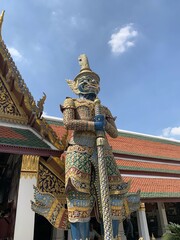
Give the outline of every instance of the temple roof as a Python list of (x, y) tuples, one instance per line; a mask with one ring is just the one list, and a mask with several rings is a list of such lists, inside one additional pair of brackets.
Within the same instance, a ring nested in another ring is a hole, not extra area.
[(44, 104), (46, 97), (44, 93), (42, 98), (36, 103), (24, 80), (21, 75), (16, 66), (3, 40), (0, 37), (0, 90), (1, 94), (0, 103), (0, 121), (9, 123), (18, 124), (30, 127), (39, 133), (43, 139), (45, 139), (54, 145), (58, 150), (63, 150), (64, 148), (62, 141), (57, 136), (50, 126), (41, 115), (42, 115)]
[[(130, 193), (134, 193), (141, 189), (141, 198), (144, 201), (166, 201), (168, 198), (168, 201), (180, 201), (180, 166), (179, 162), (180, 158), (180, 142), (176, 140), (171, 140), (159, 137), (135, 133), (119, 130), (119, 136), (115, 139), (108, 137), (109, 142), (113, 149), (115, 159), (122, 176), (125, 181), (131, 180), (131, 184)], [(46, 116), (46, 121), (50, 124), (52, 128), (60, 138), (66, 131), (63, 125), (62, 119), (58, 118), (50, 117)], [(69, 136), (71, 135), (71, 131), (69, 131)]]
[(60, 156), (61, 152), (58, 150), (52, 145), (46, 141), (42, 139), (42, 137), (35, 132), (30, 128), (27, 127), (17, 126), (12, 127), (11, 125), (7, 126), (0, 126), (0, 151), (3, 152), (13, 153), (20, 154), (37, 154), (43, 156)]
[(180, 178), (166, 178), (143, 176), (144, 177), (132, 176), (123, 176), (124, 181), (128, 181), (131, 180), (131, 187), (129, 193), (133, 193), (138, 191), (137, 190), (141, 189), (141, 199), (156, 199), (156, 200), (164, 198), (168, 198), (168, 202), (170, 197), (172, 199), (171, 201), (176, 198), (176, 201), (180, 202)]
[(119, 130), (119, 136), (115, 139), (108, 137), (108, 139), (112, 147), (114, 152), (117, 153), (132, 155), (140, 156), (157, 158), (162, 159), (180, 160), (180, 141), (175, 140), (171, 140), (159, 137), (146, 135), (142, 134), (127, 132), (128, 131)]
[(126, 170), (126, 171), (128, 170), (132, 172), (149, 172), (152, 174), (150, 175), (155, 175), (165, 173), (177, 175), (180, 177), (180, 164), (175, 164), (165, 163), (159, 162), (145, 161), (138, 159), (139, 160), (129, 159), (124, 159), (116, 157), (116, 162), (120, 171)]
[[(167, 139), (159, 137), (136, 133), (128, 132), (129, 131), (118, 130), (119, 133), (117, 138), (112, 138), (108, 136), (108, 140), (113, 149), (113, 152), (119, 154), (123, 154), (133, 156), (137, 156), (141, 157), (161, 159), (172, 160), (180, 160), (180, 141)], [(47, 115), (46, 120), (59, 137), (61, 138), (64, 133), (65, 133), (65, 129), (63, 126), (62, 119), (58, 118), (48, 117)]]

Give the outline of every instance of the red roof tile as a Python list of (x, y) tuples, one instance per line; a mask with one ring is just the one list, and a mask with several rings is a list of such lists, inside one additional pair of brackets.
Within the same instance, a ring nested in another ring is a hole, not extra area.
[(50, 125), (52, 129), (56, 132), (57, 136), (61, 139), (62, 138), (65, 133), (66, 135), (66, 129), (62, 126), (54, 125)]
[(169, 193), (169, 197), (172, 195), (173, 198), (176, 195), (180, 197), (180, 177), (179, 179), (163, 178), (157, 178), (139, 177), (135, 177), (125, 176), (123, 177), (124, 181), (128, 181), (131, 180), (131, 183), (130, 192), (136, 192), (140, 189), (142, 194), (140, 195), (143, 195), (147, 197), (150, 196), (152, 197), (153, 194), (157, 196), (159, 193), (159, 197), (162, 197), (163, 193), (164, 195)]
[(180, 159), (180, 143), (174, 144), (173, 142), (160, 140), (155, 139), (153, 140), (152, 138), (148, 139), (148, 136), (146, 139), (142, 139), (139, 137), (135, 137), (133, 134), (132, 137), (126, 136), (119, 136), (115, 139), (109, 138), (108, 136), (108, 139), (110, 143), (113, 148), (113, 150), (117, 151), (121, 153), (125, 153), (133, 155), (137, 155), (144, 156), (164, 158), (164, 157), (168, 159)]
[[(151, 137), (138, 135), (129, 133), (129, 134), (124, 133), (120, 132), (118, 138), (114, 139), (108, 137), (109, 143), (113, 148), (114, 152), (130, 155), (142, 156), (158, 158), (167, 159), (180, 159), (180, 143)], [(141, 198), (180, 198), (180, 179), (173, 178), (143, 177), (139, 177), (123, 176), (123, 180), (127, 181), (131, 180), (131, 184), (130, 193), (137, 192), (140, 188), (141, 192)], [(180, 166), (177, 165), (156, 163), (152, 162), (146, 162), (130, 160), (116, 159), (117, 163), (120, 169), (143, 170), (143, 171), (170, 172), (180, 173)], [(60, 138), (66, 133), (61, 121), (57, 122), (56, 120), (54, 123), (52, 120), (50, 124), (56, 133)]]
[(164, 164), (151, 162), (135, 161), (133, 160), (117, 159), (116, 158), (116, 162), (117, 164), (119, 169), (125, 169), (139, 171), (137, 170), (142, 171), (165, 172), (167, 173), (168, 172), (180, 174), (180, 165), (173, 165), (168, 163)]
[[(151, 137), (138, 135), (129, 133), (130, 134), (119, 132), (119, 136), (115, 139), (111, 138), (108, 135), (108, 140), (113, 149), (114, 152), (126, 154), (131, 155), (159, 158), (170, 159), (179, 159), (180, 161), (180, 143)], [(51, 126), (56, 133), (61, 139), (64, 133), (65, 135), (65, 129), (62, 125), (62, 121), (60, 125), (51, 123)]]
[(9, 139), (9, 138), (13, 139), (26, 140), (26, 137), (18, 133), (14, 130), (13, 129), (13, 128), (6, 127), (2, 126), (0, 126), (0, 138), (5, 138)]

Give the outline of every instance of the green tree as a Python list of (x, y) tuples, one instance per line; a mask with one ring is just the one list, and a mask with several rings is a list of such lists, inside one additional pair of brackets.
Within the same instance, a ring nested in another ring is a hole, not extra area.
[(180, 240), (180, 225), (178, 224), (177, 224), (170, 222), (170, 225), (169, 223), (167, 227), (167, 231), (163, 236), (163, 240)]

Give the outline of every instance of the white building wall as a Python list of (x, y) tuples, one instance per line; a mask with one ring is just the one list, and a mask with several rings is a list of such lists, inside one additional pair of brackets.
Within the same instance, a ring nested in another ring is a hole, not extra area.
[(16, 217), (15, 226), (14, 240), (33, 240), (34, 232), (34, 222), (35, 214), (31, 209), (31, 205), (30, 200), (33, 200), (33, 185), (36, 185), (37, 181), (37, 180), (34, 176), (32, 179), (28, 178), (21, 177), (19, 185), (19, 189), (17, 207)]

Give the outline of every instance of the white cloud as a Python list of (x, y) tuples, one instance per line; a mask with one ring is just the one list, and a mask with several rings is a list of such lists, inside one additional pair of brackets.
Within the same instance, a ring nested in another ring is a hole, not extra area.
[(180, 139), (180, 127), (169, 127), (167, 128), (166, 128), (162, 130), (162, 137), (173, 138)]
[(171, 129), (171, 134), (173, 135), (180, 136), (180, 127), (175, 127)]
[(109, 42), (108, 43), (111, 47), (112, 54), (113, 53), (119, 55), (122, 53), (123, 53), (129, 49), (129, 48), (134, 46), (135, 44), (135, 40), (138, 35), (138, 31), (133, 28), (133, 24), (129, 24), (122, 28), (121, 28), (111, 35), (111, 38)]
[(8, 47), (8, 49), (12, 57), (15, 61), (22, 61), (23, 57), (21, 54), (16, 48), (12, 47)]
[(167, 137), (170, 135), (171, 129), (170, 127), (163, 129), (162, 132), (162, 136)]

